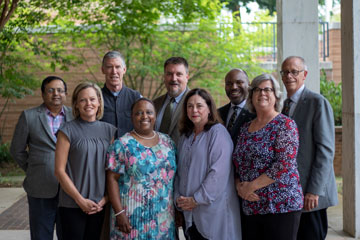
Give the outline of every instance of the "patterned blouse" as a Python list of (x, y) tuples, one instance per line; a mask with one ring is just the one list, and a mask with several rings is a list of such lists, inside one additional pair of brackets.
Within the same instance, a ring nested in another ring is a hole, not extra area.
[(119, 231), (115, 227), (116, 218), (112, 209), (111, 217), (110, 236), (111, 240), (118, 239), (164, 239), (168, 240), (175, 239), (174, 211), (173, 202), (173, 185), (176, 169), (176, 155), (174, 143), (166, 134), (159, 133), (159, 143), (152, 147), (147, 147), (141, 144), (128, 133), (127, 133), (112, 144), (109, 149), (107, 157), (108, 161), (108, 169), (121, 175), (118, 181), (120, 193), (121, 202), (129, 219), (132, 229), (130, 234), (126, 234)]
[(295, 122), (283, 114), (279, 114), (260, 130), (253, 132), (248, 131), (250, 122), (243, 125), (240, 130), (236, 147), (233, 156), (233, 160), (236, 170), (236, 174), (239, 178), (241, 182), (247, 181), (249, 182), (254, 180), (264, 173), (275, 182), (267, 186), (254, 192), (260, 197), (260, 201), (252, 202), (245, 200), (242, 201), (244, 214), (249, 215), (276, 213), (284, 213), (301, 210), (303, 206), (303, 195), (298, 172), (296, 159), (299, 143), (299, 139), (297, 127)]

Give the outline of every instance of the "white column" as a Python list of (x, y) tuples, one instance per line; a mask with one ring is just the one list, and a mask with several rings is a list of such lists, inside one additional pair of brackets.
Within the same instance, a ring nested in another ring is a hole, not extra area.
[(277, 0), (277, 55), (278, 71), (280, 71), (282, 62), (287, 56), (295, 55), (303, 57), (307, 63), (308, 69), (308, 75), (306, 79), (305, 84), (308, 88), (316, 92), (320, 93), (320, 79), (319, 62), (318, 29), (318, 1), (310, 0)]
[(342, 107), (342, 123), (343, 127), (342, 160), (343, 190), (343, 230), (356, 237), (360, 237), (360, 172), (360, 97), (359, 93), (360, 89), (360, 5), (358, 0), (343, 0), (341, 3), (341, 24), (342, 76), (342, 98), (343, 102)]

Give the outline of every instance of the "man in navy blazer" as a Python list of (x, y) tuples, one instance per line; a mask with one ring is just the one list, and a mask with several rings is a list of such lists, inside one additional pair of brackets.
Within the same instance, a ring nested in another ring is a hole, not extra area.
[(56, 133), (62, 124), (73, 119), (71, 108), (69, 108), (63, 105), (66, 100), (67, 90), (66, 83), (60, 77), (50, 76), (43, 80), (41, 87), (43, 102), (40, 106), (23, 111), (16, 126), (11, 145), (10, 151), (13, 158), (26, 173), (23, 185), (28, 197), (30, 229), (31, 239), (53, 239), (55, 222), (56, 223), (57, 237), (61, 239), (59, 220), (57, 212), (59, 184), (54, 174), (56, 138)]
[[(335, 144), (335, 138), (333, 112), (330, 103), (321, 95), (313, 92), (306, 88), (304, 84), (307, 74), (307, 68), (303, 58), (296, 56), (290, 56), (283, 61), (281, 73), (282, 80), (286, 88), (288, 98), (285, 102), (283, 112), (295, 120), (299, 131), (299, 148), (297, 158), (298, 168), (300, 175), (300, 179), (304, 195), (304, 209), (300, 220), (300, 224), (298, 232), (298, 240), (326, 239), (328, 225), (326, 209), (337, 204), (337, 192), (333, 164)], [(286, 102), (290, 103), (288, 106)]]
[[(235, 68), (230, 70), (225, 77), (225, 91), (230, 101), (231, 102), (218, 109), (220, 115), (232, 138), (235, 146), (236, 144), (237, 136), (240, 128), (244, 123), (249, 121), (255, 118), (255, 115), (249, 112), (246, 108), (246, 99), (248, 95), (249, 80), (247, 73), (243, 70)], [(233, 110), (235, 106), (236, 110)]]

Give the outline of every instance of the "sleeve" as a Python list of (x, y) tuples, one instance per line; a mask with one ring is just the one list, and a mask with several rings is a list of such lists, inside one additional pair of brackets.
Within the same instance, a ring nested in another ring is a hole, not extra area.
[(26, 172), (28, 164), (27, 162), (28, 158), (28, 153), (27, 149), (29, 141), (30, 136), (29, 135), (29, 128), (26, 117), (25, 112), (22, 112), (20, 116), (17, 124), (15, 130), (12, 140), (10, 150), (11, 155), (21, 168)]
[(276, 136), (274, 147), (271, 151), (274, 151), (274, 159), (272, 165), (266, 170), (265, 174), (270, 178), (274, 180), (283, 184), (290, 184), (291, 179), (290, 176), (294, 169), (297, 169), (297, 165), (296, 158), (298, 150), (299, 144), (299, 138), (297, 126), (295, 122), (289, 118), (285, 118), (284, 122), (280, 122), (281, 126), (279, 126), (278, 130), (274, 133)]
[(71, 129), (70, 131), (69, 124), (71, 122), (66, 122), (60, 127), (59, 131), (60, 131), (66, 136), (70, 143), (72, 142), (71, 133)]
[(121, 140), (115, 140), (114, 143), (109, 146), (106, 157), (106, 169), (114, 172), (119, 174), (123, 174), (125, 171), (125, 151), (123, 145), (120, 141)]
[(207, 161), (208, 163), (207, 174), (199, 189), (194, 193), (194, 197), (195, 201), (199, 204), (210, 204), (216, 200), (220, 196), (221, 196), (226, 189), (226, 186), (229, 182), (232, 171), (232, 164), (231, 160), (233, 148), (233, 143), (229, 134), (223, 126), (216, 125), (211, 128), (218, 127), (211, 134), (209, 142), (208, 151), (208, 155), (203, 154), (208, 157)]
[(315, 115), (313, 121), (313, 143), (315, 146), (315, 155), (312, 163), (311, 172), (309, 176), (308, 184), (306, 192), (312, 193), (317, 195), (324, 196), (327, 183), (329, 177), (333, 168), (333, 164), (335, 144), (335, 131), (334, 126), (333, 112), (331, 106), (327, 100), (323, 98), (315, 112)]

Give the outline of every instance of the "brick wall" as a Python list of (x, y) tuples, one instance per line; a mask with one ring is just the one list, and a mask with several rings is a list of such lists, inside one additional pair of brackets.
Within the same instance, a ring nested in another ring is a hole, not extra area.
[(342, 79), (341, 78), (341, 34), (340, 23), (331, 23), (329, 29), (329, 56), (327, 59), (332, 62), (333, 69), (332, 78), (333, 79), (335, 83), (340, 83)]
[(337, 176), (341, 176), (342, 172), (342, 128), (341, 126), (339, 127), (335, 127), (335, 150), (334, 165), (335, 175)]

